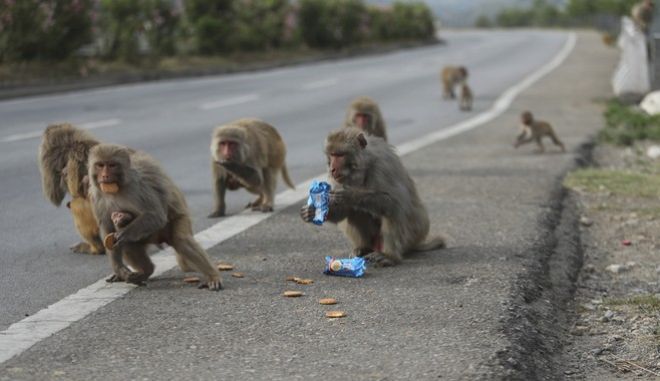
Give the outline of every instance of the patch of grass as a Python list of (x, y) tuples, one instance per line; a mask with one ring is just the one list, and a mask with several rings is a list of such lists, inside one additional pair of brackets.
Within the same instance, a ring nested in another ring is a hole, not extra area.
[(575, 171), (569, 174), (564, 181), (564, 185), (569, 188), (583, 190), (592, 193), (603, 191), (608, 191), (615, 194), (626, 196), (650, 198), (660, 197), (660, 175), (648, 174), (619, 170), (599, 169), (589, 168)]
[(660, 298), (658, 298), (653, 295), (641, 295), (633, 297), (620, 299), (607, 299), (602, 302), (606, 305), (613, 306), (637, 306), (644, 309), (656, 311), (656, 310), (660, 311)]
[(630, 107), (617, 100), (613, 100), (608, 103), (604, 114), (606, 122), (606, 127), (600, 131), (599, 136), (600, 140), (618, 145), (631, 145), (637, 140), (649, 140), (660, 141), (660, 115), (650, 116), (641, 110)]

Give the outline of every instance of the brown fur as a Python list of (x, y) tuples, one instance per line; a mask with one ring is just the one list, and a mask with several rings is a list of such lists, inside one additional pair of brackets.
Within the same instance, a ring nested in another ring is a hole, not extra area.
[[(137, 284), (144, 282), (154, 272), (154, 266), (146, 252), (147, 244), (165, 242), (173, 247), (176, 253), (177, 262), (183, 271), (198, 271), (207, 277), (207, 284), (210, 289), (216, 290), (221, 288), (220, 276), (204, 250), (194, 239), (189, 211), (182, 193), (174, 183), (164, 172), (155, 160), (146, 154), (116, 145), (100, 144), (91, 149), (89, 161), (90, 196), (93, 203), (94, 213), (101, 227), (102, 235), (115, 234), (115, 247), (109, 252), (114, 274), (108, 281), (124, 281)], [(100, 172), (97, 168), (104, 163), (113, 163), (114, 167), (112, 182), (119, 184), (119, 192), (110, 194), (102, 192), (99, 185)], [(123, 212), (134, 218), (117, 233), (112, 218), (113, 212)], [(124, 260), (137, 271), (133, 272), (125, 266)]]
[(465, 111), (471, 111), (473, 103), (473, 94), (470, 88), (466, 82), (461, 83), (461, 92), (459, 102), (459, 106), (460, 110)]
[(73, 198), (70, 208), (75, 225), (84, 241), (71, 247), (72, 251), (80, 253), (103, 254), (104, 248), (101, 242), (98, 225), (94, 219), (90, 218), (91, 206), (86, 199), (85, 186), (82, 181), (87, 172), (87, 162), (90, 149), (100, 142), (86, 131), (75, 127), (70, 124), (55, 124), (47, 127), (44, 132), (39, 150), (39, 167), (41, 175), (43, 193), (54, 205), (59, 206), (68, 192)]
[[(212, 135), (211, 147), (212, 165), (212, 175), (214, 186), (215, 209), (208, 217), (219, 217), (225, 215), (225, 194), (227, 189), (234, 190), (243, 187), (248, 191), (259, 196), (256, 200), (247, 205), (254, 210), (268, 212), (273, 210), (275, 192), (277, 185), (277, 177), (280, 172), (286, 184), (291, 188), (295, 187), (289, 176), (285, 161), (286, 153), (286, 145), (277, 131), (274, 127), (260, 120), (251, 118), (244, 118), (216, 128)], [(228, 160), (220, 154), (219, 143), (225, 140), (230, 140), (238, 143), (238, 156)]]
[(371, 119), (370, 125), (364, 130), (366, 134), (381, 137), (387, 141), (386, 125), (378, 105), (374, 100), (365, 96), (356, 98), (352, 101), (347, 110), (346, 117), (344, 123), (344, 127), (357, 127), (355, 123), (355, 115), (361, 113), (369, 115)]
[[(427, 240), (430, 224), (427, 212), (419, 197), (414, 183), (391, 145), (387, 144), (382, 138), (365, 136), (360, 130), (353, 128), (344, 128), (329, 134), (326, 140), (325, 149), (329, 164), (329, 176), (332, 187), (328, 221), (337, 223), (351, 241), (356, 255), (364, 256), (378, 266), (389, 266), (400, 262), (404, 254), (414, 251), (426, 251), (445, 247), (445, 242), (442, 236)], [(339, 155), (343, 161), (339, 181), (334, 179), (331, 168), (333, 155)], [(314, 215), (314, 207), (303, 206), (300, 216), (306, 221), (310, 222)]]
[(462, 83), (466, 81), (468, 77), (468, 70), (463, 66), (445, 66), (441, 72), (441, 80), (443, 88), (443, 99), (456, 99), (455, 90), (455, 86)]
[(565, 153), (565, 146), (558, 138), (551, 125), (544, 121), (536, 120), (531, 112), (526, 111), (521, 114), (521, 129), (519, 134), (518, 134), (514, 143), (514, 148), (517, 148), (521, 145), (534, 141), (537, 145), (539, 152), (544, 152), (544, 147), (542, 143), (542, 138), (546, 136), (550, 138), (554, 144), (560, 147), (561, 151)]

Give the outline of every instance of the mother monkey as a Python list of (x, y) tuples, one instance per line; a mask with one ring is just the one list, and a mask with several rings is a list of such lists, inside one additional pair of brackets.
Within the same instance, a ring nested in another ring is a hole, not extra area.
[[(220, 276), (216, 268), (212, 265), (206, 251), (194, 240), (191, 220), (183, 194), (174, 183), (164, 172), (155, 160), (146, 154), (122, 146), (106, 144), (99, 144), (90, 151), (88, 167), (90, 188), (89, 193), (97, 219), (104, 237), (109, 236), (109, 254), (114, 274), (106, 281), (113, 282), (123, 281), (141, 285), (154, 271), (154, 265), (145, 251), (149, 244), (167, 243), (174, 248), (178, 264), (183, 272), (196, 271), (201, 273), (208, 279), (205, 285), (211, 290), (218, 290), (222, 288)], [(118, 212), (130, 215), (134, 218), (118, 231), (111, 216)], [(124, 260), (136, 271), (134, 272), (125, 265)]]

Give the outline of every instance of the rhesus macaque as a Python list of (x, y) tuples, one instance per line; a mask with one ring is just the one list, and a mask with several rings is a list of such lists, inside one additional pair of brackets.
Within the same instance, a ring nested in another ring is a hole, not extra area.
[[(154, 270), (154, 266), (146, 251), (148, 244), (166, 243), (174, 248), (178, 264), (184, 272), (197, 271), (206, 276), (207, 282), (203, 285), (212, 290), (218, 290), (222, 288), (219, 272), (211, 263), (209, 257), (193, 236), (192, 225), (188, 209), (182, 193), (156, 162), (147, 154), (116, 145), (100, 144), (91, 149), (88, 163), (90, 188), (89, 193), (97, 220), (101, 228), (102, 235), (114, 234), (114, 246), (109, 252), (114, 275), (106, 280), (112, 282), (124, 281), (130, 283), (141, 284), (147, 280)], [(131, 271), (124, 263), (124, 261), (136, 271)], [(115, 228), (115, 224), (119, 225), (120, 229)]]
[(473, 103), (473, 94), (470, 88), (466, 82), (461, 83), (461, 90), (459, 102), (459, 106), (460, 110), (465, 111), (471, 111)]
[[(429, 231), (429, 218), (425, 207), (420, 200), (414, 183), (391, 145), (377, 137), (367, 136), (358, 128), (343, 128), (328, 134), (325, 145), (325, 153), (327, 157), (329, 177), (332, 186), (327, 220), (338, 224), (353, 244), (353, 254), (364, 257), (378, 267), (395, 265), (401, 261), (404, 254), (414, 251), (426, 251), (445, 247), (445, 239), (438, 237), (425, 241)], [(306, 205), (299, 212), (305, 222), (311, 222), (315, 213), (315, 207)]]
[(631, 14), (632, 18), (635, 23), (644, 34), (648, 34), (650, 27), (653, 22), (655, 8), (653, 0), (642, 0), (635, 4), (632, 9)]
[(285, 161), (286, 147), (280, 135), (274, 127), (260, 120), (251, 118), (243, 118), (218, 127), (214, 130), (210, 149), (212, 158), (212, 174), (214, 185), (215, 209), (208, 217), (212, 218), (224, 216), (226, 207), (225, 200), (226, 189), (233, 190), (243, 187), (248, 191), (259, 196), (246, 206), (256, 211), (269, 212), (273, 211), (274, 200), (277, 183), (277, 177), (280, 172), (286, 184), (291, 188), (295, 188), (289, 176)]
[(43, 134), (39, 150), (39, 167), (41, 175), (43, 193), (54, 205), (59, 206), (68, 192), (73, 198), (67, 205), (71, 211), (75, 226), (84, 241), (72, 246), (71, 250), (77, 253), (104, 254), (105, 250), (101, 239), (98, 225), (93, 215), (92, 208), (87, 196), (86, 189), (83, 180), (87, 173), (88, 154), (91, 148), (100, 142), (86, 131), (75, 127), (69, 124), (55, 124), (47, 127)]
[(344, 127), (356, 127), (364, 131), (367, 135), (371, 135), (381, 137), (387, 141), (386, 126), (378, 105), (373, 99), (365, 96), (356, 98), (352, 101), (348, 108), (344, 124)]
[(542, 138), (546, 136), (550, 137), (550, 138), (555, 145), (559, 146), (563, 153), (565, 150), (564, 144), (559, 140), (550, 124), (544, 121), (536, 120), (530, 111), (526, 111), (521, 114), (521, 130), (514, 143), (514, 148), (518, 148), (519, 146), (530, 142), (535, 141), (538, 147), (539, 152), (544, 152), (544, 147), (542, 143)]
[(455, 86), (459, 84), (463, 83), (467, 80), (468, 76), (468, 71), (465, 66), (447, 66), (442, 69), (441, 74), (441, 79), (443, 87), (443, 99), (456, 99), (455, 90)]

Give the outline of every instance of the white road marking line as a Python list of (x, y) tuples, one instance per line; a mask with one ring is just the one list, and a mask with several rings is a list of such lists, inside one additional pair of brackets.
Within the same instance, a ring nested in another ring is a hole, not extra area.
[[(108, 284), (102, 279), (95, 283), (57, 302), (29, 317), (13, 324), (0, 333), (0, 364), (23, 352), (42, 340), (56, 333), (129, 292), (135, 286), (119, 283)], [(572, 51), (576, 43), (576, 35), (571, 33), (562, 49), (553, 60), (503, 93), (488, 111), (458, 124), (415, 140), (397, 146), (399, 153), (403, 155), (458, 134), (468, 131), (482, 125), (500, 115), (507, 110), (516, 96), (562, 64)], [(309, 186), (314, 179), (325, 178), (324, 173), (295, 186), (297, 190), (287, 190), (277, 195), (277, 206), (275, 213), (267, 214), (247, 211), (226, 219), (195, 235), (195, 237), (205, 249), (209, 249), (268, 218), (280, 211), (299, 202), (306, 197)], [(168, 248), (151, 257), (157, 269), (152, 276), (158, 276), (177, 266), (172, 248)]]
[[(108, 120), (103, 120), (85, 123), (73, 124), (80, 128), (85, 129), (95, 129), (103, 127), (108, 127), (118, 125), (121, 123), (121, 119), (106, 119)], [(26, 133), (10, 135), (1, 139), (0, 138), (0, 142), (12, 142), (29, 139), (41, 137), (43, 130), (38, 131), (34, 131)]]
[(302, 88), (304, 90), (311, 90), (329, 87), (336, 85), (339, 81), (335, 78), (332, 79), (322, 80), (308, 83), (303, 85)]
[(242, 96), (216, 101), (204, 103), (198, 107), (202, 110), (210, 110), (230, 106), (232, 106), (258, 100), (261, 97), (257, 94), (249, 94)]

